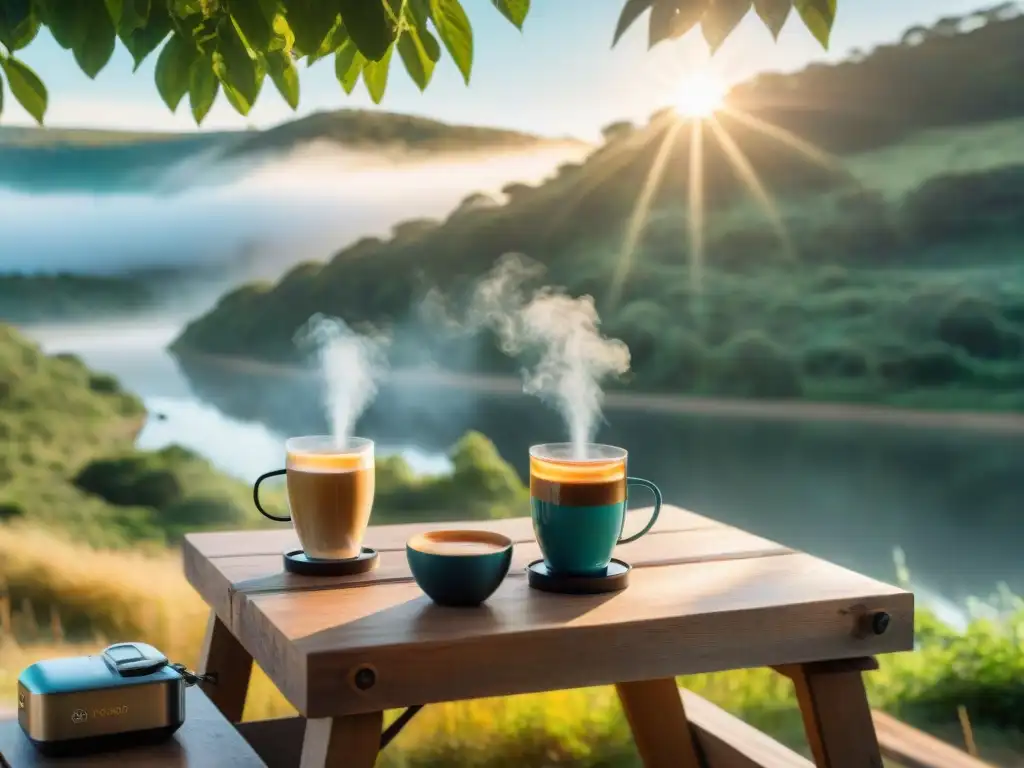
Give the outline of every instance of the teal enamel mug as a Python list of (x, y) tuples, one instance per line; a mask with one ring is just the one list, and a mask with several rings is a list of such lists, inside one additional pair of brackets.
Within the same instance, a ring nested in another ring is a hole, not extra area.
[[(627, 452), (622, 448), (599, 444), (550, 443), (530, 448), (530, 485), (533, 528), (546, 565), (551, 573), (575, 576), (600, 575), (605, 571), (617, 545), (637, 540), (651, 529), (658, 517), (662, 503), (662, 493), (652, 481), (627, 475)], [(623, 531), (628, 503), (628, 488), (642, 485), (654, 495), (654, 507), (650, 518), (639, 532), (624, 538)]]

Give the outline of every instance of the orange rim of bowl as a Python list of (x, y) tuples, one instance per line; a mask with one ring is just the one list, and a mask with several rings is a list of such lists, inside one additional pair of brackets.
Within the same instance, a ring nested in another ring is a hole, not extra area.
[[(495, 552), (485, 554), (495, 554), (512, 547), (514, 542), (508, 537), (499, 533), (483, 530), (463, 530), (457, 529), (430, 531), (416, 534), (407, 541), (407, 546), (412, 549), (423, 554), (439, 554), (423, 548), (428, 541), (438, 544), (449, 543), (485, 543), (501, 548)], [(440, 556), (464, 557), (471, 556), (480, 556), (481, 553), (446, 553)]]

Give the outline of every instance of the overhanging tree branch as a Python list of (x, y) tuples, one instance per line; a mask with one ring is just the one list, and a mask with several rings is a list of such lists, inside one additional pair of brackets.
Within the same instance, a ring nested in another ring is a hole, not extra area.
[[(474, 54), (474, 32), (460, 0), (0, 0), (0, 111), (2, 115), (5, 87), (31, 116), (42, 125), (48, 105), (47, 89), (41, 79), (15, 55), (46, 28), (61, 47), (71, 52), (80, 69), (92, 79), (108, 64), (118, 38), (133, 57), (135, 69), (159, 48), (155, 87), (172, 113), (187, 94), (193, 118), (200, 125), (221, 89), (237, 113), (247, 115), (258, 99), (267, 76), (293, 110), (300, 103), (300, 82), (296, 62), (310, 63), (333, 55), (337, 79), (347, 94), (352, 92), (361, 78), (375, 104), (383, 100), (394, 51), (419, 89), (426, 89), (444, 50), (453, 60), (466, 82), (470, 83)], [(648, 14), (648, 45), (680, 37), (699, 25), (713, 52), (752, 9), (776, 38), (794, 9), (810, 31), (827, 48), (838, 0), (626, 0), (613, 36), (613, 46), (640, 17)], [(509, 23), (522, 30), (530, 9), (530, 0), (489, 0)]]

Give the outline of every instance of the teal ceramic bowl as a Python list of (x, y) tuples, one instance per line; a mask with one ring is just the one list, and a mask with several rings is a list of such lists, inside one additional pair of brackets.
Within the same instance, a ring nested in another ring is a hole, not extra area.
[(492, 595), (507, 575), (511, 563), (513, 544), (508, 537), (488, 531), (440, 530), (415, 535), (407, 542), (406, 549), (410, 569), (419, 587), (437, 604), (448, 606), (479, 606)]

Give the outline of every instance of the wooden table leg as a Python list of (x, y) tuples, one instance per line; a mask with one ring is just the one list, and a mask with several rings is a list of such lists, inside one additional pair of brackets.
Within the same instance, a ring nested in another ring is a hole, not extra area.
[(200, 658), (199, 671), (205, 673), (216, 672), (217, 683), (200, 683), (200, 688), (231, 723), (241, 722), (253, 665), (253, 658), (241, 645), (224, 623), (212, 611)]
[(807, 736), (816, 765), (820, 768), (882, 768), (883, 764), (861, 671), (827, 663), (788, 666), (784, 672), (794, 683)]
[(342, 717), (313, 719), (307, 720), (301, 758), (300, 768), (373, 768), (379, 752), (383, 719), (383, 712), (376, 712)]
[(677, 684), (673, 678), (616, 684), (616, 689), (645, 768), (702, 768)]

